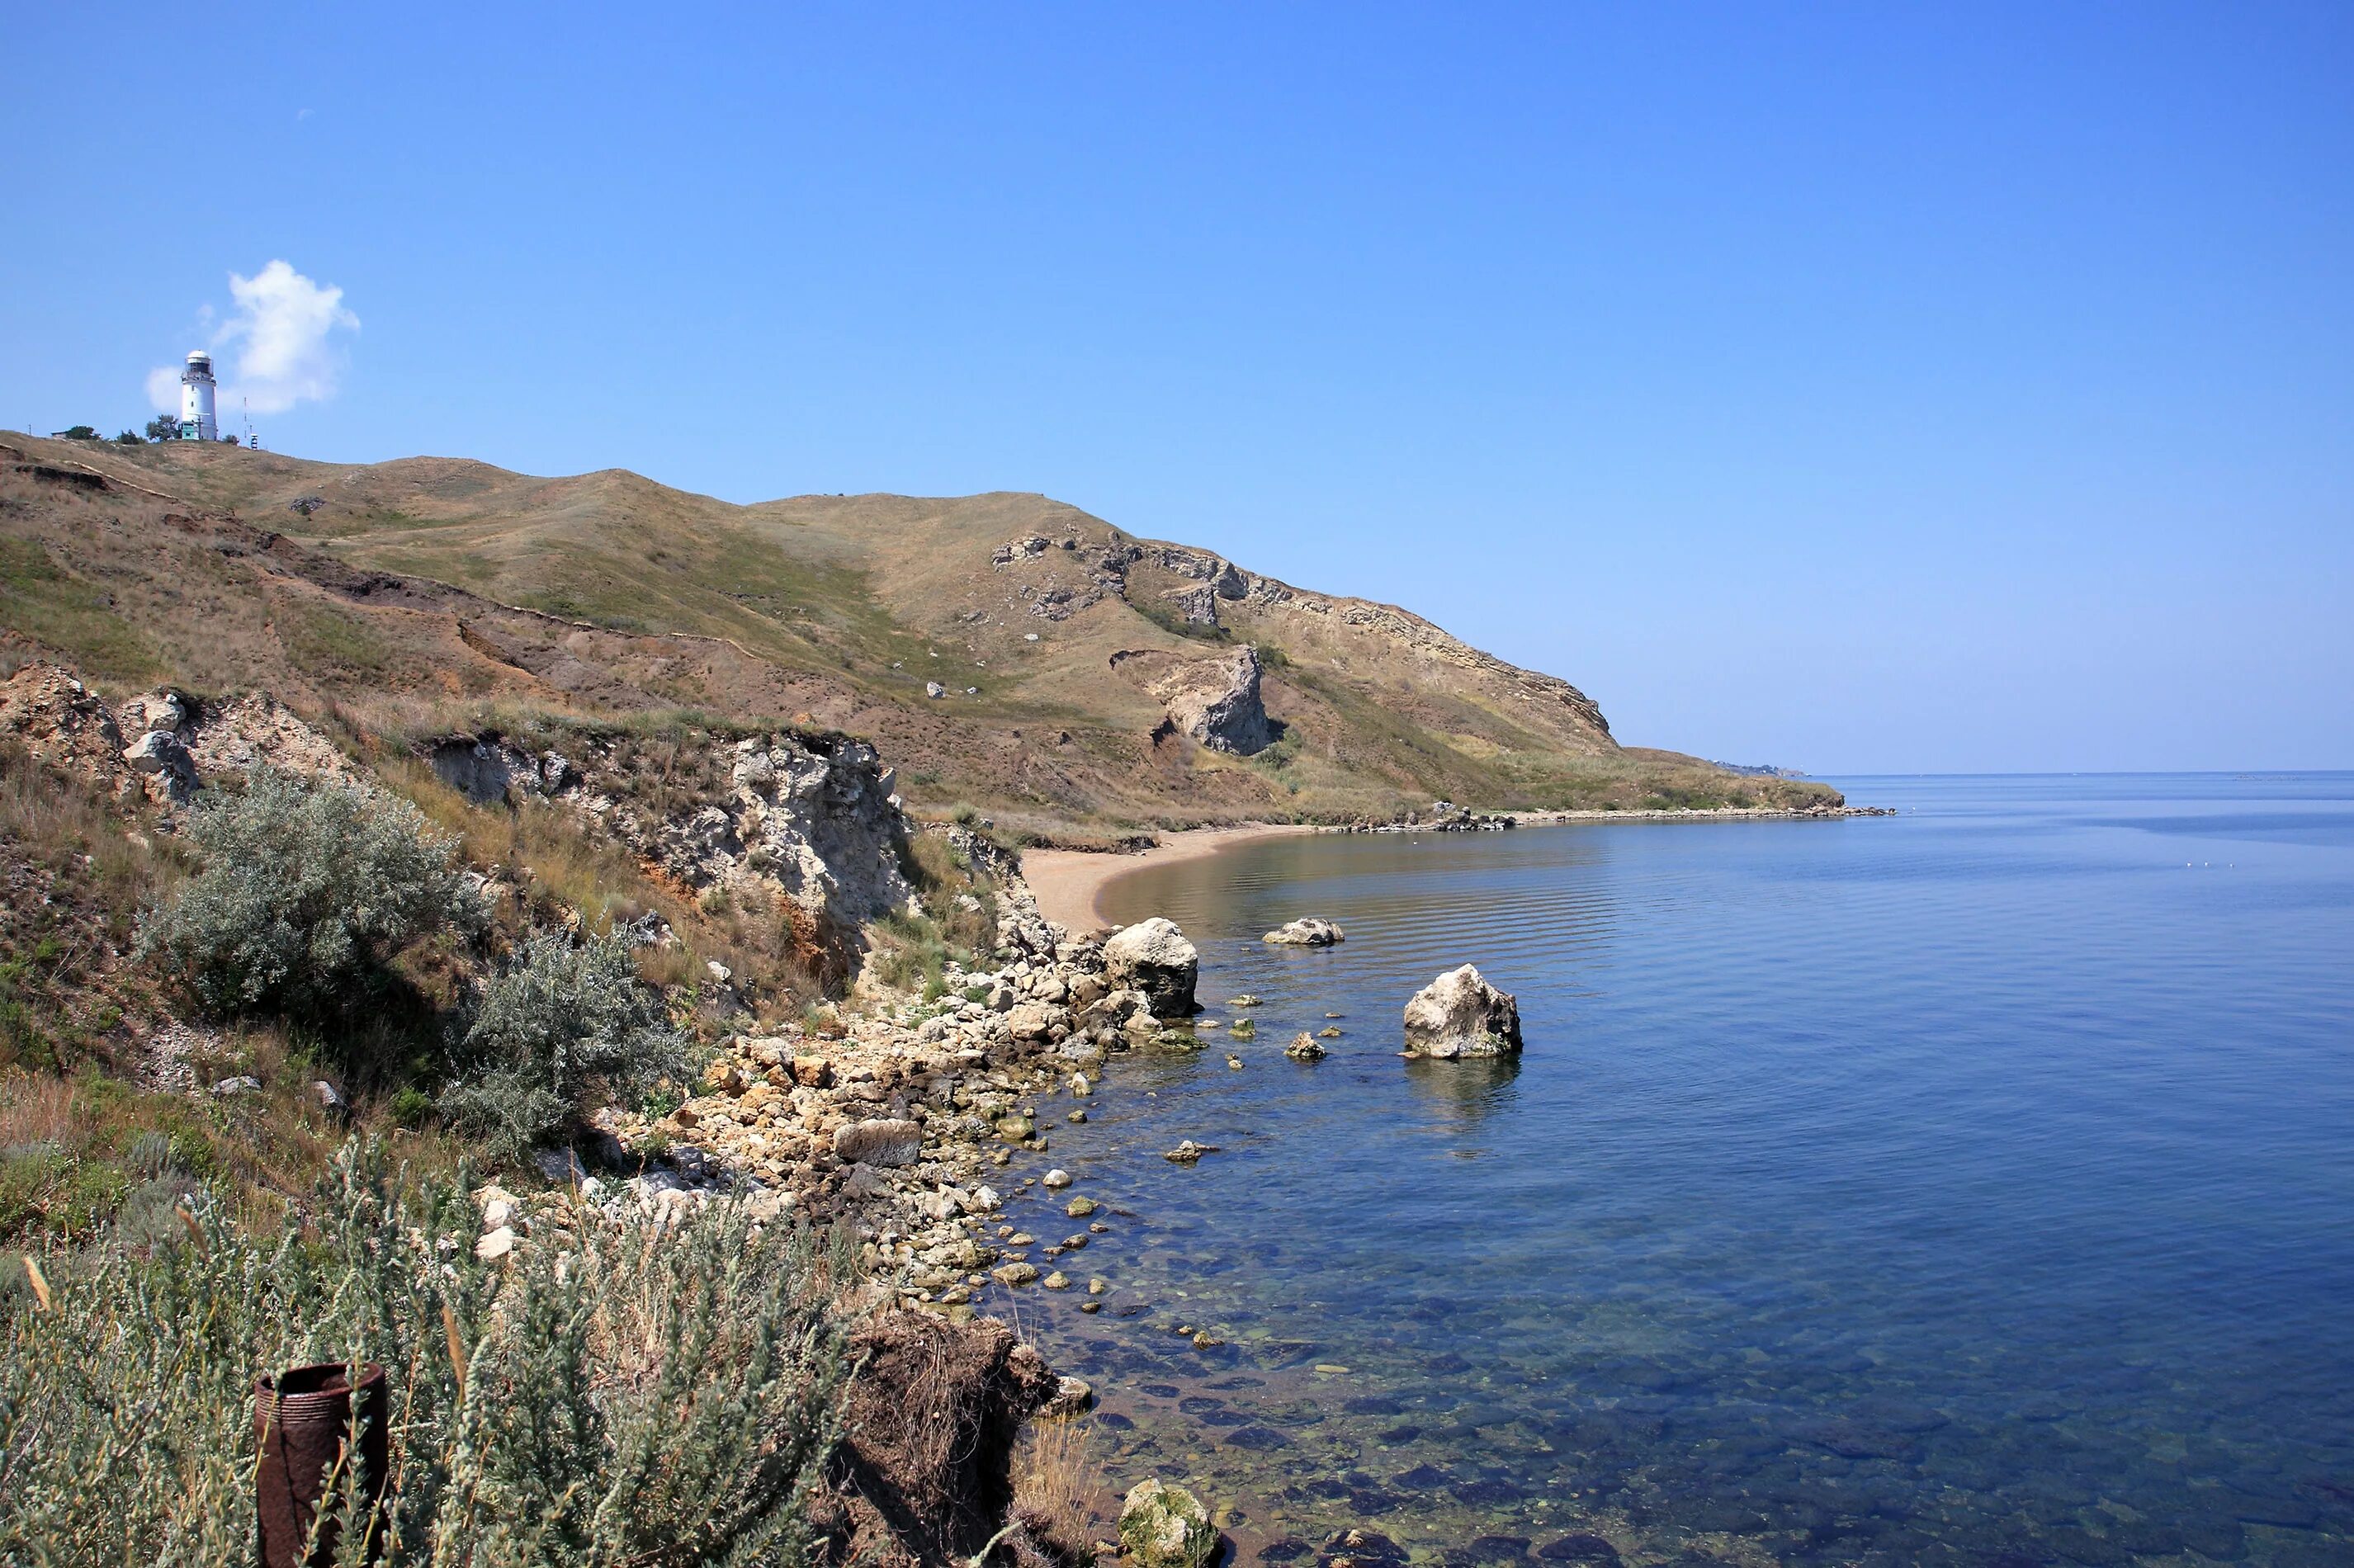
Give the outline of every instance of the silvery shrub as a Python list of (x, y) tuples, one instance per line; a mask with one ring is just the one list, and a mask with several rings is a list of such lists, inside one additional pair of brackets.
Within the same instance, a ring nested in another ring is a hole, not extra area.
[(264, 769), (250, 773), (242, 790), (207, 790), (193, 809), (186, 833), (204, 863), (170, 901), (146, 913), (141, 924), (139, 955), (157, 963), (207, 1011), (219, 1016), (271, 1012), (310, 1021), (347, 1018), (376, 991), (391, 958), (416, 939), (447, 929), (471, 933), (485, 919), (482, 902), (452, 863), (455, 841), (433, 830), (412, 804), (387, 795)]
[(460, 1076), (441, 1097), (440, 1107), (454, 1127), (479, 1137), (494, 1158), (519, 1160), (535, 1145), (557, 1134), (596, 1097), (631, 1102), (667, 1080), (684, 1079), (688, 1069), (685, 1040), (669, 1022), (661, 995), (640, 981), (627, 942), (618, 936), (593, 936), (576, 946), (561, 933), (537, 932), (525, 938), (512, 959), (489, 983), (478, 1010), (458, 1049)]

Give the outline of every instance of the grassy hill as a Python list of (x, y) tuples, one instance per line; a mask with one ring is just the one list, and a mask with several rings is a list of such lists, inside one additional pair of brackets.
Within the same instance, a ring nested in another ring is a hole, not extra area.
[[(1486, 808), (1824, 803), (1837, 794), (1808, 781), (1739, 779), (1694, 758), (1619, 746), (1596, 705), (1567, 683), (1493, 660), (1403, 609), (1293, 588), (1184, 546), (1137, 539), (1088, 514), (1038, 495), (801, 497), (740, 507), (617, 471), (544, 480), (451, 458), (341, 466), (195, 442), (135, 448), (0, 435), (0, 636), (18, 657), (51, 653), (120, 693), (164, 679), (208, 693), (259, 686), (346, 726), (396, 737), (500, 727), (535, 713), (811, 723), (869, 737), (897, 766), (902, 790), (919, 810), (967, 802), (1046, 837), (1252, 817), (1377, 818), (1439, 798)], [(1172, 727), (1152, 674), (1231, 657), (1246, 643), (1259, 650), (1265, 706), (1281, 738), (1247, 758), (1215, 749)]]

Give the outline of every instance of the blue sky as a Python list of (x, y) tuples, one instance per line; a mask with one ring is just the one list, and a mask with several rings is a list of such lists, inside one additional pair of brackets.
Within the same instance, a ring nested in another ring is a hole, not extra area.
[(2354, 7), (2326, 5), (764, 7), (704, 23), (596, 6), (449, 13), (248, 6), (192, 25), (155, 13), (19, 11), (0, 125), (14, 169), (0, 277), (0, 426), (143, 423), (150, 372), (213, 340), (272, 448), (339, 461), (458, 453), (541, 474), (618, 466), (738, 501), (811, 492), (1044, 490), (1137, 533), (1205, 545), (1288, 580), (1404, 603), (1500, 654), (1578, 681), (1628, 740), (1828, 772), (2354, 766)]

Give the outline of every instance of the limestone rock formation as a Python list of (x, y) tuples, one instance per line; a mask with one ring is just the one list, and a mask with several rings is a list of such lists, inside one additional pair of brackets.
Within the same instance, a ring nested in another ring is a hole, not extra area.
[(1446, 1059), (1516, 1054), (1523, 1048), (1516, 998), (1489, 984), (1475, 967), (1468, 964), (1440, 976), (1408, 1001), (1404, 1011), (1406, 1055)]
[(1266, 748), (1278, 736), (1263, 705), (1261, 664), (1256, 649), (1247, 645), (1231, 661), (1200, 661), (1184, 665), (1161, 685), (1172, 724), (1212, 749), (1247, 757)]
[(197, 786), (196, 766), (186, 747), (169, 729), (150, 730), (122, 749), (123, 761), (133, 771), (154, 778), (171, 799), (181, 802), (192, 798)]
[(635, 852), (695, 890), (761, 894), (788, 902), (791, 917), (820, 943), (855, 943), (860, 927), (906, 906), (914, 894), (901, 869), (908, 826), (894, 794), (894, 778), (870, 745), (843, 736), (778, 732), (735, 738), (715, 737), (696, 770), (705, 779), (694, 800), (664, 800), (665, 791), (650, 790), (622, 736), (592, 733), (582, 736), (577, 758), (515, 751), (494, 767), (476, 755), (465, 765), (473, 774), (546, 795), (597, 821)]
[(300, 774), (363, 784), (345, 755), (276, 700), (258, 693), (207, 703), (165, 688), (133, 698), (117, 714), (70, 673), (53, 664), (27, 664), (0, 686), (0, 733), (12, 734), (35, 756), (80, 776), (121, 799), (171, 808), (187, 804), (208, 779), (265, 766)]
[[(1208, 748), (1240, 756), (1256, 755), (1279, 737), (1282, 728), (1266, 711), (1262, 691), (1263, 664), (1255, 647), (1246, 646), (1232, 655), (1188, 660), (1165, 652), (1128, 650), (1113, 654), (1110, 667), (1137, 681), (1164, 705), (1166, 730), (1187, 736)], [(1211, 588), (1202, 584), (1188, 591), (1208, 597)]]
[(1165, 1019), (1189, 1018), (1196, 1010), (1195, 991), (1199, 965), (1198, 951), (1172, 920), (1156, 916), (1120, 930), (1104, 943), (1103, 953), (1107, 980), (1117, 990), (1131, 990), (1143, 993), (1152, 1016)]
[(1345, 939), (1345, 932), (1334, 923), (1320, 918), (1308, 917), (1294, 920), (1264, 935), (1262, 940), (1269, 944), (1308, 946), (1331, 946)]

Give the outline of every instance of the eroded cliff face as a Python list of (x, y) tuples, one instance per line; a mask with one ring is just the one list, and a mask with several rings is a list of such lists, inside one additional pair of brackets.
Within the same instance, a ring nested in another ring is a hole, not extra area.
[(1373, 673), (1389, 671), (1460, 684), (1507, 699), (1517, 715), (1547, 720), (1593, 751), (1617, 748), (1599, 706), (1566, 680), (1514, 666), (1462, 641), (1432, 623), (1395, 606), (1299, 589), (1277, 579), (1246, 571), (1215, 555), (1179, 546), (1137, 546), (1122, 575), (1122, 597), (1140, 610), (1173, 610), (1189, 625), (1223, 628), (1244, 639), (1258, 634), (1292, 651), (1330, 652), (1343, 670), (1358, 662)]
[(259, 692), (209, 700), (163, 686), (111, 707), (95, 691), (62, 666), (33, 662), (0, 684), (0, 734), (12, 736), (36, 758), (75, 773), (124, 800), (143, 800), (171, 811), (190, 804), (207, 784), (261, 767), (355, 782), (359, 774), (336, 747), (271, 696)]
[[(1157, 623), (1193, 637), (1217, 637), (1281, 648), (1294, 663), (1316, 667), (1350, 683), (1408, 691), (1431, 699), (1429, 713), (1409, 715), (1443, 731), (1457, 728), (1441, 710), (1466, 703), (1547, 746), (1590, 756), (1618, 749), (1598, 705), (1567, 681), (1510, 664), (1392, 605), (1309, 591), (1241, 567), (1219, 555), (1182, 546), (1136, 541), (1098, 525), (1072, 527), (1056, 537), (1036, 533), (998, 546), (990, 558), (1003, 608), (965, 611), (977, 621), (1000, 614), (1012, 625), (1026, 619), (1064, 621), (1108, 600), (1122, 603)], [(1209, 725), (1213, 748), (1246, 754), (1262, 747), (1222, 717)], [(1150, 677), (1161, 682), (1180, 662), (1165, 652)], [(1200, 713), (1188, 712), (1176, 727), (1193, 734)], [(1204, 670), (1195, 670), (1186, 683), (1204, 686)]]
[(1164, 703), (1167, 726), (1212, 749), (1240, 756), (1255, 755), (1279, 737), (1280, 726), (1270, 718), (1264, 703), (1261, 663), (1257, 649), (1246, 645), (1235, 654), (1189, 660), (1159, 651), (1124, 651), (1111, 656), (1111, 668), (1140, 683)]
[(757, 892), (791, 906), (802, 933), (832, 946), (861, 946), (860, 928), (907, 905), (914, 895), (903, 871), (908, 825), (895, 794), (893, 774), (870, 745), (844, 736), (780, 731), (735, 738), (720, 735), (652, 747), (628, 732), (583, 731), (568, 746), (537, 748), (495, 736), (452, 736), (432, 746), (428, 753), (438, 776), (478, 803), (535, 794), (579, 812), (680, 884), (700, 894)]

